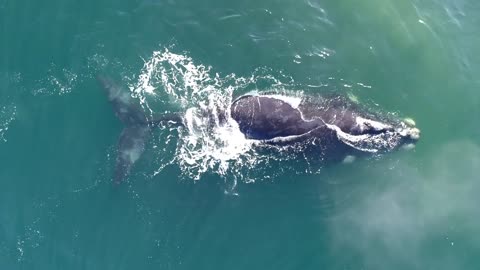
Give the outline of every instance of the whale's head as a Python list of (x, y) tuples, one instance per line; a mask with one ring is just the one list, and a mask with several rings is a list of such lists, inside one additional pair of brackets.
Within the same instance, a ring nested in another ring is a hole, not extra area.
[(366, 153), (380, 154), (400, 149), (404, 149), (409, 150), (413, 149), (420, 138), (420, 131), (416, 126), (414, 121), (410, 118), (406, 118), (401, 120), (397, 119), (383, 119), (381, 120), (370, 117), (363, 117), (358, 115), (353, 117), (353, 119), (348, 126), (344, 126), (341, 128), (335, 125), (327, 125), (336, 131), (338, 139), (347, 145), (359, 151)]
[(399, 147), (400, 147), (407, 150), (413, 149), (420, 138), (420, 129), (417, 128), (413, 119), (409, 118), (406, 118), (399, 122), (399, 123), (395, 129), (395, 133), (396, 131), (400, 137)]
[(409, 118), (401, 118), (397, 114), (379, 110), (374, 106), (370, 106), (360, 103), (356, 100), (340, 95), (332, 95), (319, 98), (308, 99), (306, 103), (300, 106), (303, 115), (309, 118), (321, 118), (329, 129), (334, 131), (333, 135), (341, 144), (345, 146), (345, 150), (353, 155), (357, 153), (374, 154), (380, 154), (401, 149), (414, 149), (420, 138), (420, 131), (413, 119)]
[(276, 95), (246, 95), (238, 98), (231, 104), (231, 116), (237, 123), (241, 132), (248, 138), (278, 145), (299, 144), (304, 146), (313, 145), (312, 149), (320, 149), (323, 157), (329, 159), (336, 159), (344, 155), (371, 154), (381, 154), (401, 148), (412, 149), (420, 138), (420, 130), (415, 126), (415, 122), (411, 119), (400, 119), (392, 114), (373, 111), (342, 96), (309, 96), (302, 99), (298, 102), (293, 102), (287, 97)]

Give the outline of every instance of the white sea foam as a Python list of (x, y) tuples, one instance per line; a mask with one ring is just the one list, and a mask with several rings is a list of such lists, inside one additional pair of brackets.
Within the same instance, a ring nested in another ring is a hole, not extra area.
[(65, 68), (61, 69), (54, 64), (53, 63), (47, 72), (47, 76), (36, 82), (37, 84), (36, 88), (33, 92), (34, 95), (63, 95), (71, 93), (72, 91), (78, 84), (82, 79), (82, 78), (73, 71)]
[(6, 106), (0, 107), (0, 141), (6, 141), (6, 139), (5, 135), (8, 130), (11, 123), (15, 118), (16, 116), (17, 110), (16, 106), (12, 105), (8, 106)]
[[(156, 114), (153, 103), (159, 102), (176, 104), (179, 112), (183, 114), (184, 127), (178, 129), (178, 137), (175, 153), (170, 163), (175, 163), (179, 165), (184, 176), (197, 180), (206, 172), (212, 172), (224, 176), (240, 175), (235, 172), (255, 162), (256, 157), (252, 152), (253, 141), (245, 138), (244, 134), (240, 132), (237, 124), (230, 116), (230, 106), (234, 91), (246, 86), (255, 81), (256, 77), (248, 78), (238, 78), (234, 75), (221, 76), (211, 71), (211, 67), (195, 63), (190, 57), (172, 52), (167, 50), (154, 52), (151, 58), (146, 60), (138, 80), (129, 87), (132, 93), (139, 98), (143, 107), (152, 114)], [(162, 162), (155, 174), (159, 173), (165, 167)], [(165, 148), (156, 147), (160, 152)]]

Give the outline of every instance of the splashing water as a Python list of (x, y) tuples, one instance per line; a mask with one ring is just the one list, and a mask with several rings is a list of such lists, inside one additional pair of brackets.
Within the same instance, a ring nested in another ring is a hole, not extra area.
[[(252, 147), (258, 142), (244, 138), (244, 134), (240, 132), (238, 125), (230, 116), (230, 105), (236, 92), (243, 93), (267, 89), (276, 93), (285, 93), (287, 85), (292, 82), (291, 78), (283, 77), (279, 79), (264, 70), (258, 70), (248, 78), (238, 77), (234, 74), (225, 76), (212, 72), (212, 68), (208, 66), (195, 64), (192, 58), (184, 55), (173, 53), (166, 49), (162, 51), (156, 51), (145, 63), (137, 81), (130, 84), (129, 88), (133, 96), (139, 99), (142, 107), (152, 118), (160, 112), (155, 108), (175, 107), (174, 111), (179, 112), (183, 115), (184, 127), (176, 128), (178, 135), (176, 142), (176, 148), (170, 161), (162, 161), (154, 175), (159, 173), (166, 165), (174, 163), (178, 164), (184, 176), (198, 181), (204, 173), (214, 173), (220, 175), (226, 180), (233, 180), (234, 186), (238, 180), (249, 182), (259, 178), (269, 178), (273, 176), (258, 175), (252, 176), (257, 166), (265, 168), (269, 161), (282, 158), (269, 155), (259, 155), (260, 149), (273, 146)], [(166, 151), (167, 147), (153, 147), (162, 151)], [(293, 94), (299, 103), (299, 92)], [(262, 89), (260, 85), (266, 88)]]
[(34, 95), (65, 95), (71, 93), (82, 79), (77, 73), (71, 70), (64, 68), (58, 68), (55, 64), (51, 64), (51, 67), (48, 69), (46, 77), (40, 80), (36, 81), (36, 89), (32, 91)]
[(10, 123), (15, 119), (16, 113), (17, 111), (16, 106), (12, 105), (8, 106), (6, 106), (0, 107), (0, 141), (2, 141), (6, 142), (6, 140), (5, 133), (8, 131)]

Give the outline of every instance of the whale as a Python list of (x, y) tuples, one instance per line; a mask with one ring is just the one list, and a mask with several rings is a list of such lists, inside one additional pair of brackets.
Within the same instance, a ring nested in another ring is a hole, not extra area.
[[(420, 137), (420, 131), (413, 120), (409, 118), (401, 119), (390, 114), (374, 112), (359, 104), (353, 99), (340, 94), (318, 95), (306, 95), (301, 98), (293, 98), (287, 95), (254, 93), (241, 95), (235, 98), (225, 110), (216, 110), (217, 115), (208, 115), (213, 112), (205, 111), (202, 116), (221, 120), (219, 122), (209, 121), (213, 124), (222, 125), (228, 124), (228, 118), (232, 119), (246, 139), (254, 141), (255, 145), (276, 146), (301, 146), (302, 152), (326, 161), (344, 162), (348, 163), (361, 156), (376, 155), (394, 151), (401, 148), (410, 149), (414, 148)], [(119, 184), (127, 178), (133, 166), (141, 156), (145, 149), (145, 145), (152, 132), (159, 124), (166, 123), (185, 127), (185, 117), (180, 113), (166, 113), (147, 117), (136, 99), (132, 97), (129, 91), (106, 76), (98, 75), (97, 80), (105, 91), (116, 115), (124, 126), (118, 139), (113, 182)]]

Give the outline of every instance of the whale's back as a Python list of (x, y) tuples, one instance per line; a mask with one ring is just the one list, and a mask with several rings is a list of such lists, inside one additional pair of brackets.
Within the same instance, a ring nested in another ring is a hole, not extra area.
[(305, 120), (299, 110), (283, 100), (267, 96), (261, 96), (247, 95), (239, 98), (232, 103), (231, 108), (231, 116), (239, 125), (240, 130), (250, 139), (267, 140), (279, 137), (283, 137), (304, 134), (322, 123), (315, 120)]

